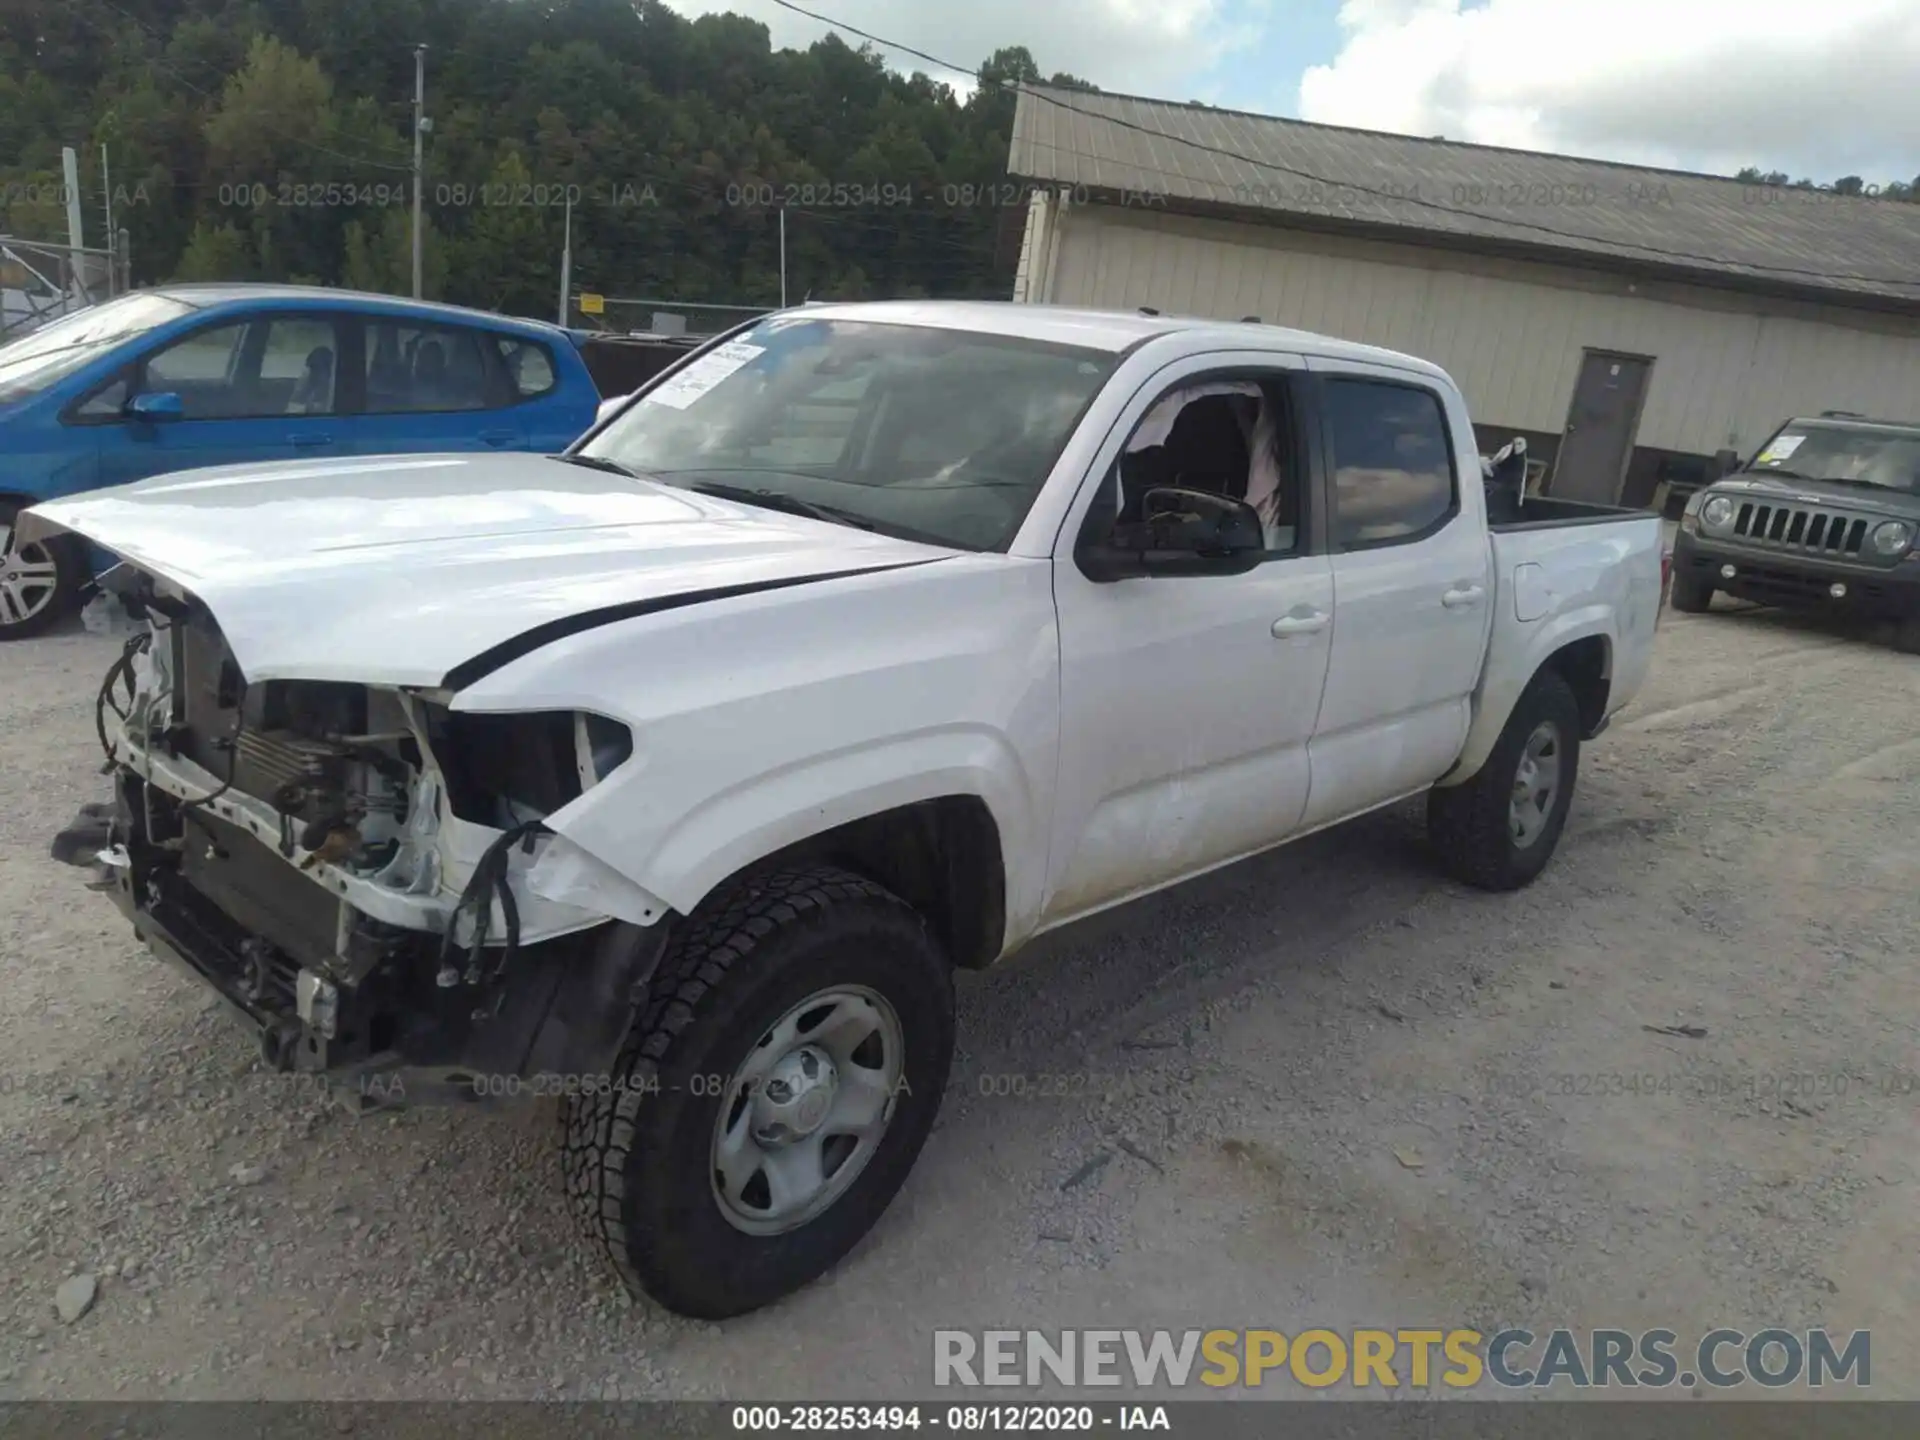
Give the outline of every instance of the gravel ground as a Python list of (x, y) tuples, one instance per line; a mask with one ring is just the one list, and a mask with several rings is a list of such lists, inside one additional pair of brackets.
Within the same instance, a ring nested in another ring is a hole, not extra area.
[(1435, 878), (1413, 808), (1377, 815), (1055, 936), (1000, 972), (961, 978), (961, 1055), (943, 1117), (912, 1180), (873, 1236), (828, 1279), (775, 1308), (722, 1327), (685, 1322), (632, 1303), (573, 1248), (547, 1109), (354, 1119), (263, 1068), (200, 991), (139, 952), (110, 906), (46, 856), (47, 840), (82, 801), (102, 796), (90, 704), (112, 644), (78, 632), (6, 647), (0, 705), (0, 1363), (0, 1398), (872, 1397), (930, 1393), (934, 1327), (1480, 1325), (1669, 1327), (1688, 1338), (1716, 1325), (1872, 1328), (1875, 1394), (1920, 1396), (1920, 1178), (1916, 1175), (1920, 761), (1920, 661), (1790, 619), (1751, 611), (1666, 619), (1648, 690), (1585, 755), (1579, 799), (1555, 866), (1524, 894), (1490, 898)]

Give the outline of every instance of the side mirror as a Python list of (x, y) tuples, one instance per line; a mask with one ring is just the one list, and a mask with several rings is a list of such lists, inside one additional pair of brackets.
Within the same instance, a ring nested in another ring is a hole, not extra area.
[(161, 422), (176, 421), (184, 418), (184, 405), (180, 395), (172, 392), (139, 394), (126, 403), (125, 412), (129, 418), (149, 422)]
[(1174, 487), (1155, 487), (1143, 496), (1142, 520), (1116, 523), (1105, 539), (1081, 547), (1076, 558), (1083, 573), (1100, 583), (1150, 576), (1198, 576), (1243, 573), (1258, 564), (1265, 551), (1264, 529), (1257, 512), (1248, 503), (1211, 492)]

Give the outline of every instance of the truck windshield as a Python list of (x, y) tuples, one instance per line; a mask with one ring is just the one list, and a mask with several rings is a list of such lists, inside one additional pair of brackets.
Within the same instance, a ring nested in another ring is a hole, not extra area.
[(76, 312), (0, 348), (0, 404), (11, 403), (35, 394), (127, 341), (190, 312), (192, 307), (176, 299), (160, 294), (133, 294)]
[(1810, 426), (1784, 429), (1761, 450), (1750, 468), (1756, 473), (1777, 473), (1799, 478), (1861, 484), (1920, 493), (1920, 431)]
[(821, 318), (803, 313), (774, 316), (697, 358), (663, 381), (577, 452), (577, 459), (604, 461), (673, 484), (963, 550), (998, 550), (1010, 543), (1083, 412), (1109, 376), (1118, 357), (1108, 352), (960, 330)]

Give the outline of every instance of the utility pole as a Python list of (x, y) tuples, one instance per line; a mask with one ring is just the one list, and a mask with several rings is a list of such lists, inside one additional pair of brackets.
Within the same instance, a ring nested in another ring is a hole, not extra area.
[(422, 44), (415, 46), (416, 82), (414, 105), (412, 180), (412, 232), (411, 277), (413, 298), (422, 299), (423, 247), (422, 220), (423, 166), (423, 139), (429, 125), (424, 113), (425, 60), (427, 46)]
[(787, 274), (785, 208), (783, 204), (779, 210), (779, 249), (780, 271), (780, 302), (783, 309), (787, 307)]
[(87, 258), (85, 254), (81, 197), (79, 185), (77, 152), (71, 147), (63, 147), (62, 152), (64, 198), (67, 212), (70, 250), (68, 289), (73, 298), (89, 305), (95, 302), (86, 278)]
[(571, 270), (571, 218), (572, 200), (570, 188), (566, 195), (564, 216), (563, 249), (561, 258), (558, 315), (558, 323), (563, 329), (569, 326)]
[(108, 253), (107, 264), (108, 271), (107, 288), (109, 296), (116, 294), (119, 270), (118, 259), (115, 249), (117, 232), (113, 220), (112, 197), (109, 166), (108, 146), (102, 142), (101, 149), (103, 192), (105, 211), (105, 229)]

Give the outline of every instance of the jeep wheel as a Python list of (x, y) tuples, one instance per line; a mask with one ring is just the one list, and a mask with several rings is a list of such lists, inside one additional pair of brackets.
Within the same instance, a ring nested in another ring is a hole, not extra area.
[(1683, 571), (1676, 567), (1671, 575), (1668, 602), (1675, 612), (1693, 614), (1704, 613), (1709, 610), (1716, 590), (1713, 586)]
[(1893, 648), (1905, 654), (1920, 654), (1920, 617), (1905, 617), (1895, 622), (1892, 628), (1890, 639)]
[(0, 641), (37, 636), (63, 617), (77, 600), (82, 578), (74, 547), (56, 540), (38, 541), (18, 546), (14, 540), (14, 521), (24, 505), (14, 500), (0, 500)]
[(605, 1256), (627, 1287), (689, 1317), (719, 1319), (755, 1310), (799, 1288), (841, 1260), (876, 1222), (905, 1180), (933, 1124), (950, 1067), (955, 1025), (951, 968), (915, 912), (884, 888), (839, 869), (814, 866), (735, 881), (698, 910), (669, 944), (607, 1093), (568, 1100), (563, 1107), (565, 1180), (588, 1245)]
[(1428, 833), (1448, 869), (1464, 882), (1486, 890), (1503, 891), (1524, 887), (1539, 875), (1552, 856), (1565, 823), (1577, 777), (1581, 722), (1578, 704), (1565, 678), (1549, 669), (1537, 675), (1522, 694), (1485, 764), (1473, 778), (1457, 786), (1434, 788), (1428, 798)]

